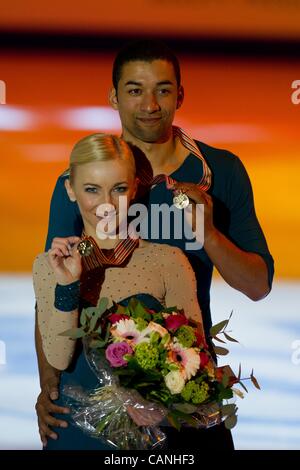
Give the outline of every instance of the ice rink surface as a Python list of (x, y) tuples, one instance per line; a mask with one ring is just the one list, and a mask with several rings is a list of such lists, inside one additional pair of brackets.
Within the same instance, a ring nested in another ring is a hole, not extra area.
[[(239, 340), (239, 344), (230, 343), (230, 355), (222, 359), (219, 364), (229, 363), (236, 372), (241, 361), (243, 378), (248, 376), (252, 368), (261, 386), (261, 391), (254, 389), (250, 382), (246, 384), (249, 390), (244, 399), (237, 399), (239, 420), (233, 434), (236, 449), (300, 449), (300, 301), (300, 282), (275, 282), (271, 295), (259, 302), (253, 302), (220, 281), (214, 281), (211, 293), (211, 309), (214, 323), (227, 318), (233, 309), (233, 314), (229, 327), (232, 336)], [(34, 295), (30, 276), (2, 276), (0, 278), (0, 381), (0, 449), (41, 449), (34, 407), (39, 388), (34, 346)]]

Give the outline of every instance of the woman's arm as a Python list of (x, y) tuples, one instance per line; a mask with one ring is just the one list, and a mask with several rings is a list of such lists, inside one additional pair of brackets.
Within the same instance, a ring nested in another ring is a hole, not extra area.
[(195, 274), (187, 258), (179, 248), (166, 245), (162, 245), (162, 253), (161, 260), (163, 273), (163, 277), (165, 285), (165, 302), (167, 307), (175, 306), (184, 310), (187, 317), (195, 321), (199, 322), (203, 325), (202, 316), (197, 297), (197, 291)]
[[(56, 279), (53, 270), (50, 266), (48, 260), (48, 255), (44, 253), (38, 256), (34, 262), (33, 271), (33, 277), (34, 287), (37, 305), (37, 325), (41, 338), (43, 351), (49, 364), (56, 369), (63, 370), (67, 368), (71, 361), (75, 347), (75, 342), (69, 338), (60, 335), (63, 331), (78, 326), (78, 310), (76, 309), (71, 312), (62, 312), (54, 307)], [(38, 362), (41, 363), (41, 354), (38, 354)]]

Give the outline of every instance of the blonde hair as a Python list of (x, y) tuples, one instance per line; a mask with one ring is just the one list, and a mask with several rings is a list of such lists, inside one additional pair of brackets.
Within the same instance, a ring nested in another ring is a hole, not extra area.
[(131, 168), (135, 178), (136, 171), (135, 160), (132, 152), (128, 144), (121, 138), (114, 135), (100, 133), (96, 133), (87, 136), (78, 141), (73, 148), (70, 157), (70, 165), (68, 170), (63, 174), (69, 176), (71, 184), (74, 179), (74, 175), (76, 167), (87, 163), (117, 160), (126, 161)]

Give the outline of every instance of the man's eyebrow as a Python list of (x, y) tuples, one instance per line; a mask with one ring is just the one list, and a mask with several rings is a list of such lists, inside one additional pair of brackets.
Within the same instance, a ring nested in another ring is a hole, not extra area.
[[(174, 85), (174, 83), (172, 81), (168, 80), (164, 80), (156, 83), (157, 86), (166, 85)], [(134, 81), (132, 80), (126, 81), (125, 86), (131, 85), (140, 86), (144, 85), (140, 82)]]

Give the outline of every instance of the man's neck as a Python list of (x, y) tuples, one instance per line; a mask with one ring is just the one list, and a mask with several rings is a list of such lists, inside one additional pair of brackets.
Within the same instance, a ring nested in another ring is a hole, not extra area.
[(161, 173), (171, 174), (182, 162), (189, 153), (185, 147), (181, 143), (179, 139), (176, 139), (172, 132), (167, 140), (157, 143), (150, 143), (142, 141), (128, 134), (124, 130), (123, 134), (123, 138), (140, 148), (150, 162), (153, 169), (154, 175)]

